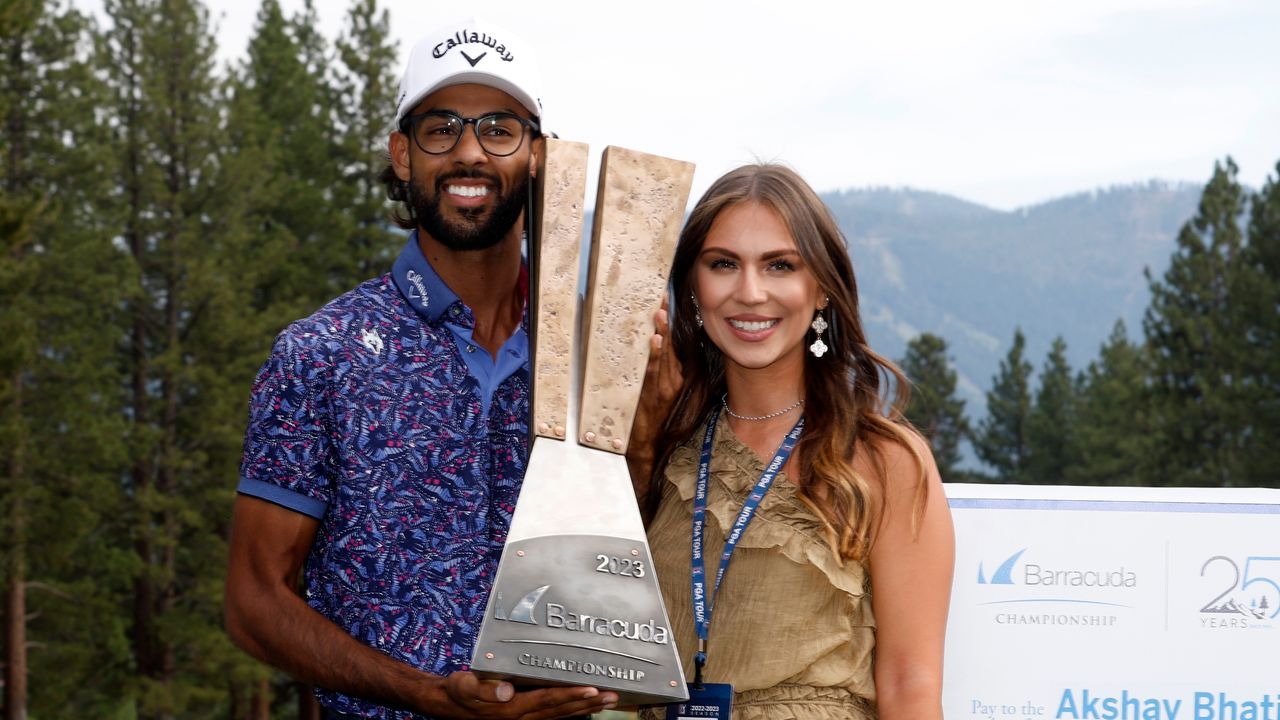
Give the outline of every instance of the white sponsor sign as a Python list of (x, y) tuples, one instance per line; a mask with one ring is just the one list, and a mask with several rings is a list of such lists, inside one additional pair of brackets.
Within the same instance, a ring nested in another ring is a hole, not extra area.
[(944, 707), (947, 720), (1280, 720), (1280, 489), (1105, 488), (947, 484), (946, 488), (956, 527), (956, 567), (946, 643)]

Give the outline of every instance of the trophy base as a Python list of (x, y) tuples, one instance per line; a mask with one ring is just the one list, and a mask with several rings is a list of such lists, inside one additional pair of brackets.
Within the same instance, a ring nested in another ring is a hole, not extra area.
[(633, 539), (596, 535), (549, 535), (508, 543), (488, 604), (487, 615), (475, 647), (471, 669), (483, 678), (504, 679), (518, 686), (590, 686), (619, 693), (619, 705), (663, 704), (687, 700), (686, 686), (654, 574), (647, 544)]

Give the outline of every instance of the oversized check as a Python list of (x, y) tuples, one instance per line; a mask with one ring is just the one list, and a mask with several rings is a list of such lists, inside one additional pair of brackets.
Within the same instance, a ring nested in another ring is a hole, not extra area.
[(948, 720), (1280, 720), (1280, 489), (1105, 488), (947, 484), (946, 489), (956, 525), (956, 570), (946, 644), (944, 707)]

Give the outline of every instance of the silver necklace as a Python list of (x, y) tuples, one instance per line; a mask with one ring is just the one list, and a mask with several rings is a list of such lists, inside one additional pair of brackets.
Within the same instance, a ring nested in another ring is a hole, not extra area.
[(802, 398), (786, 408), (770, 413), (758, 416), (742, 415), (734, 412), (729, 406), (727, 400), (727, 392), (722, 397), (722, 405), (725, 411), (732, 417), (739, 420), (748, 421), (761, 421), (781, 416), (786, 414), (798, 408), (803, 405), (804, 399)]

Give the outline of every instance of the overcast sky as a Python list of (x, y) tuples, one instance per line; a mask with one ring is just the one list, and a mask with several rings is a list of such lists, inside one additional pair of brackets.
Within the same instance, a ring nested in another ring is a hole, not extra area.
[[(729, 168), (758, 158), (788, 162), (821, 191), (867, 186), (908, 186), (947, 193), (1003, 210), (1093, 188), (1157, 178), (1205, 183), (1216, 160), (1232, 154), (1246, 183), (1258, 188), (1280, 160), (1280, 2), (1269, 0), (887, 0), (581, 1), (450, 3), (433, 0), (386, 0), (401, 59), (425, 29), (476, 12), (533, 41), (543, 70), (547, 126), (564, 138), (589, 142), (594, 153), (610, 143), (696, 162), (694, 196)], [(223, 59), (242, 58), (259, 3), (234, 0), (211, 3)], [(334, 38), (344, 22), (348, 0), (315, 0), (325, 35)], [(303, 0), (280, 0), (287, 13), (296, 12)], [(100, 7), (100, 0), (76, 0), (82, 7)]]

